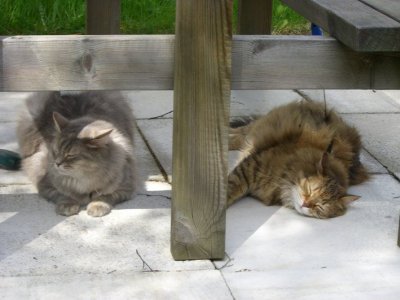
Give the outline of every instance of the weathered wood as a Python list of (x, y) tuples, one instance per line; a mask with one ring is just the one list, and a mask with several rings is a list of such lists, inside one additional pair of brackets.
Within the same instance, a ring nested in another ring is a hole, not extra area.
[(336, 38), (354, 50), (359, 51), (371, 52), (378, 51), (400, 51), (400, 23), (365, 4), (357, 0), (305, 0), (301, 1), (295, 0), (281, 0), (314, 23), (320, 26), (332, 36)]
[(239, 0), (238, 11), (238, 33), (242, 35), (271, 34), (272, 28), (272, 16), (273, 0)]
[(130, 90), (173, 89), (173, 58), (174, 36), (135, 36), (119, 35), (117, 36), (21, 36), (2, 39), (3, 55), (3, 78), (0, 79), (3, 83), (3, 90), (13, 91), (46, 90), (102, 90), (106, 89), (121, 90), (126, 89)]
[(232, 0), (178, 0), (176, 8), (176, 32), (174, 98), (173, 154), (171, 251), (175, 260), (200, 259), (220, 259), (224, 257), (225, 237), (225, 214), (227, 187), (228, 124), (229, 112), (231, 66), (231, 28)]
[[(116, 35), (114, 36), (23, 36), (0, 38), (0, 51), (2, 51), (3, 63), (0, 67), (0, 91), (70, 90), (101, 90), (108, 89), (131, 90), (173, 90), (173, 60), (174, 36), (138, 36)], [(333, 38), (302, 36), (237, 36), (233, 40), (232, 89), (317, 89), (321, 88), (334, 89), (400, 89), (400, 59), (398, 55), (357, 53), (342, 45)]]
[(392, 18), (399, 22), (400, 22), (400, 1), (398, 0), (359, 0), (362, 2), (370, 6), (379, 11)]
[(399, 248), (400, 246), (400, 221), (399, 219), (399, 224), (398, 235), (398, 239), (397, 244)]
[(106, 34), (116, 34), (120, 33), (120, 23), (121, 7), (120, 0), (86, 0), (86, 33), (91, 35)]

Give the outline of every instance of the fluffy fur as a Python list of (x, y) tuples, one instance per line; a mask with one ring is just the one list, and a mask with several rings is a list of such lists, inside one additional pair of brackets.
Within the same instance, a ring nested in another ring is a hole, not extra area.
[(22, 167), (30, 179), (36, 185), (40, 195), (56, 204), (56, 213), (67, 216), (79, 213), (82, 206), (87, 206), (87, 213), (92, 216), (99, 217), (109, 213), (114, 205), (130, 198), (135, 190), (135, 176), (134, 171), (135, 161), (133, 153), (133, 136), (134, 120), (129, 106), (123, 99), (120, 93), (114, 92), (98, 92), (76, 93), (61, 95), (58, 91), (49, 93), (36, 93), (27, 100), (26, 107), (18, 123), (17, 134), (22, 159)]
[(268, 205), (279, 204), (296, 209), (300, 214), (318, 218), (330, 218), (345, 214), (347, 204), (359, 198), (358, 196), (348, 195), (347, 190), (350, 185), (361, 183), (368, 179), (367, 172), (360, 162), (361, 139), (356, 129), (348, 125), (332, 110), (327, 111), (323, 105), (313, 102), (301, 101), (291, 103), (273, 110), (266, 115), (247, 125), (230, 129), (229, 146), (230, 150), (242, 150), (243, 156), (241, 161), (228, 177), (228, 205), (232, 204), (245, 195), (251, 195)]

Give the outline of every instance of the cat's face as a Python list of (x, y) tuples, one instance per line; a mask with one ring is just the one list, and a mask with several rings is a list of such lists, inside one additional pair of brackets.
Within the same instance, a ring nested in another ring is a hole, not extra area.
[(293, 188), (292, 195), (295, 209), (301, 214), (312, 217), (321, 218), (331, 218), (343, 215), (346, 211), (347, 204), (359, 198), (358, 196), (346, 195), (345, 191), (336, 180), (322, 175), (316, 175), (300, 179), (299, 183)]
[(61, 174), (76, 177), (80, 177), (99, 172), (104, 172), (107, 168), (107, 164), (109, 160), (109, 154), (110, 150), (107, 146), (110, 141), (109, 136), (112, 130), (91, 128), (86, 128), (82, 129), (76, 128), (73, 123), (68, 121), (58, 114), (55, 118), (55, 122), (58, 129), (55, 137), (55, 141), (52, 145), (51, 152), (53, 159), (53, 166), (55, 170)]
[(107, 156), (107, 149), (94, 147), (87, 140), (78, 138), (76, 135), (64, 133), (61, 133), (57, 138), (52, 149), (52, 153), (54, 164), (54, 168), (61, 174), (73, 176), (81, 176), (86, 173), (87, 174), (98, 171), (101, 166), (101, 162), (105, 160)]

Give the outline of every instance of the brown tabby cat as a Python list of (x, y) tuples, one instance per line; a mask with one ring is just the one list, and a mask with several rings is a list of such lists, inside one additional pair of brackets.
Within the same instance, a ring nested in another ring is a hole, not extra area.
[(359, 159), (361, 147), (361, 139), (356, 129), (348, 125), (332, 110), (327, 111), (323, 105), (312, 102), (303, 101), (292, 103), (274, 109), (266, 115), (245, 126), (235, 128), (231, 128), (229, 146), (230, 150), (242, 150), (244, 154), (241, 163), (229, 174), (228, 183), (228, 205), (232, 204), (245, 195), (251, 195), (268, 205), (279, 204), (292, 208), (303, 215), (319, 218), (330, 218), (345, 214), (347, 204), (360, 197), (346, 194), (349, 185), (362, 183), (369, 178)]
[(78, 213), (82, 206), (87, 206), (87, 213), (94, 217), (99, 217), (109, 213), (115, 204), (130, 199), (135, 189), (133, 145), (133, 132), (134, 120), (129, 106), (122, 98), (121, 94), (114, 92), (100, 92), (75, 93), (62, 95), (58, 92), (34, 94), (27, 102), (27, 109), (19, 122), (17, 132), (22, 159), (22, 167), (32, 181), (37, 187), (40, 195), (56, 204), (56, 212), (61, 215), (70, 216)]

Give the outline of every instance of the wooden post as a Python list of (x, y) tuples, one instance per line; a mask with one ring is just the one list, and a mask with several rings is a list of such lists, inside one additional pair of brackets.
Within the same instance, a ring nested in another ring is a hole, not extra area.
[(239, 0), (238, 15), (238, 33), (244, 35), (254, 35), (271, 34), (272, 28), (272, 14), (273, 0)]
[(86, 0), (87, 7), (86, 8), (86, 33), (91, 35), (104, 34), (120, 34), (120, 15), (121, 13), (120, 0)]
[(220, 259), (224, 257), (225, 231), (225, 214), (227, 187), (227, 149), (231, 69), (231, 38), (232, 0), (177, 0), (176, 7), (175, 75), (174, 90), (173, 158), (171, 251), (175, 260), (202, 259)]
[(398, 235), (398, 239), (397, 244), (399, 248), (400, 246), (400, 221), (399, 219), (399, 224)]

